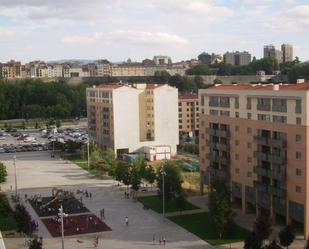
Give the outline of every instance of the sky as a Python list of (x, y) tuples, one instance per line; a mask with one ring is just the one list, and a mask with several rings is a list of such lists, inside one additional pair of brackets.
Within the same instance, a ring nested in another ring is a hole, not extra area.
[(5, 62), (11, 59), (19, 60), (24, 63), (33, 60), (86, 59), (107, 59), (113, 62), (123, 61), (130, 58), (134, 61), (140, 61), (146, 58), (152, 59), (154, 55), (164, 55), (171, 56), (173, 61), (178, 61), (197, 57), (202, 52), (223, 54), (227, 51), (248, 51), (258, 58), (262, 57), (264, 44), (273, 44), (279, 49), (282, 43), (291, 43), (294, 47), (294, 56), (298, 56), (302, 62), (309, 59), (309, 0), (303, 0), (51, 0), (0, 0), (0, 62)]

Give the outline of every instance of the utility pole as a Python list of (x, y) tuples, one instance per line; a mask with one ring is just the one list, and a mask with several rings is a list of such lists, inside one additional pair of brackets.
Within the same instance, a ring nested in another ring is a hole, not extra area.
[(89, 140), (88, 138), (87, 147), (87, 160), (88, 172), (90, 169), (90, 149), (89, 146), (90, 148), (89, 144)]
[(165, 171), (164, 164), (160, 170), (160, 172), (162, 176), (162, 196), (163, 194), (162, 208), (163, 220), (165, 220), (165, 177), (166, 173)]
[(64, 216), (67, 217), (68, 215), (63, 212), (63, 207), (61, 203), (61, 207), (59, 209), (59, 213), (61, 220), (61, 227), (62, 243), (62, 249), (64, 249), (64, 227), (63, 220)]
[(16, 164), (16, 155), (14, 155), (13, 158), (14, 169), (15, 181), (15, 197), (17, 200), (17, 179)]

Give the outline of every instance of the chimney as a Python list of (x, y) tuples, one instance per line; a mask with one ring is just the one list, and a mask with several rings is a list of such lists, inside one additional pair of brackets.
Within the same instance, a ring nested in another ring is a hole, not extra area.
[(274, 92), (275, 91), (279, 91), (279, 85), (278, 84), (274, 84), (273, 87)]

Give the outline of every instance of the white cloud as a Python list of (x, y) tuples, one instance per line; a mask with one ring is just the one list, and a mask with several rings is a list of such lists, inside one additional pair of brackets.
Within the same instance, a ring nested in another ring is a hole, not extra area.
[(124, 43), (122, 42), (129, 43), (134, 45), (153, 46), (158, 46), (162, 45), (169, 46), (182, 46), (188, 44), (189, 42), (188, 40), (178, 35), (161, 32), (136, 31), (132, 30), (116, 30), (118, 31), (107, 32), (109, 33), (95, 32), (88, 36), (82, 36), (78, 35), (66, 36), (61, 39), (62, 43), (79, 44), (89, 44), (101, 42), (110, 42), (117, 43), (115, 42)]

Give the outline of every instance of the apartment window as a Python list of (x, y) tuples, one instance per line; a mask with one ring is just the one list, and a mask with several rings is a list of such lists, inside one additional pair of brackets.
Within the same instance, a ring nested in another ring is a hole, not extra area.
[(187, 108), (187, 112), (191, 111), (189, 110), (191, 109)]
[(238, 109), (239, 107), (239, 97), (235, 97), (235, 108)]
[(297, 160), (301, 160), (301, 152), (296, 152), (296, 158)]
[(270, 111), (271, 109), (271, 99), (267, 98), (257, 98), (257, 110), (264, 111)]
[(300, 142), (301, 140), (301, 135), (297, 134), (296, 137), (296, 142)]
[(248, 171), (247, 173), (247, 177), (251, 178), (252, 176), (252, 172)]
[(230, 112), (228, 111), (220, 111), (220, 116), (230, 116)]
[[(181, 107), (182, 105), (181, 101), (180, 103), (179, 101), (178, 106)], [(148, 100), (147, 101), (148, 103)]]
[(190, 125), (187, 125), (188, 130), (190, 127)]
[(209, 99), (209, 106), (216, 107), (220, 106), (219, 105), (219, 97), (217, 96), (210, 96)]
[(239, 168), (235, 168), (235, 173), (238, 174), (239, 174), (240, 171)]
[(188, 115), (187, 113), (187, 117), (190, 117), (189, 113)]
[(201, 105), (204, 106), (205, 104), (205, 96), (201, 96)]
[(179, 129), (182, 129), (182, 125), (179, 125)]
[(302, 189), (300, 188), (302, 187), (297, 185), (296, 187), (296, 191), (297, 193), (301, 193)]
[(182, 119), (181, 120), (180, 118), (179, 123), (182, 123)]
[(239, 140), (235, 140), (235, 146), (238, 146), (239, 144)]
[(296, 123), (297, 125), (301, 125), (302, 121), (300, 117), (296, 117)]
[(251, 149), (252, 145), (249, 141), (247, 144), (247, 148), (250, 149)]
[(247, 160), (248, 163), (251, 163), (252, 162), (252, 158), (250, 157), (248, 157)]
[(265, 121), (270, 121), (270, 115), (266, 114), (259, 114), (257, 115), (258, 119), (258, 120)]
[(302, 173), (301, 169), (297, 168), (296, 171), (296, 176), (301, 176), (302, 174)]
[(301, 109), (301, 99), (297, 99), (299, 100), (296, 100), (295, 113), (299, 113), (300, 114), (302, 110)]
[(217, 116), (219, 115), (219, 111), (217, 110), (210, 109), (210, 115)]
[(253, 131), (252, 130), (249, 126), (247, 129), (247, 133), (249, 134)]
[(239, 130), (239, 126), (236, 125), (235, 127), (235, 131), (238, 132)]
[(276, 123), (287, 123), (287, 117), (285, 116), (281, 116), (273, 115), (273, 122)]
[(247, 97), (247, 109), (250, 110), (251, 110), (251, 98), (249, 97)]
[(247, 119), (251, 119), (251, 113), (247, 113)]
[(179, 118), (182, 118), (182, 114), (179, 114)]
[(230, 107), (230, 98), (228, 97), (220, 97), (220, 107)]
[(239, 160), (239, 154), (235, 154), (235, 160)]
[(177, 110), (180, 112), (183, 110), (180, 108)]
[(238, 118), (239, 118), (239, 112), (235, 112), (235, 117)]
[(272, 99), (272, 111), (277, 112), (287, 112), (287, 99)]

